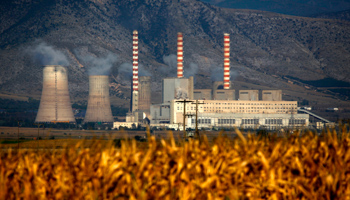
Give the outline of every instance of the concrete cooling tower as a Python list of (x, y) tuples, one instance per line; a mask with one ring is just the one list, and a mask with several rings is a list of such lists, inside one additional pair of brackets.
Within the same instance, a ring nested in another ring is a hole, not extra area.
[(43, 87), (41, 99), (39, 108), (37, 116), (34, 122), (41, 122), (46, 123), (50, 122), (55, 123), (75, 123), (75, 119), (73, 113), (70, 100), (68, 88), (68, 81), (66, 68), (62, 66), (56, 65), (46, 65), (43, 70)]
[(86, 113), (84, 123), (90, 122), (114, 122), (113, 118), (110, 104), (109, 91), (109, 81), (108, 76), (104, 75), (91, 75), (93, 76), (89, 76), (89, 94), (88, 105)]

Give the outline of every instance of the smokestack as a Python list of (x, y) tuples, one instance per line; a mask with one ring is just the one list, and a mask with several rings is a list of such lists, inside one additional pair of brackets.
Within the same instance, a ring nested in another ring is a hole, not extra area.
[(67, 123), (71, 122), (75, 123), (75, 119), (73, 114), (69, 95), (68, 86), (68, 82), (67, 73), (65, 67), (58, 65), (46, 65), (43, 70), (43, 87), (40, 104), (37, 116), (34, 122), (40, 122)]
[(138, 91), (138, 32), (139, 31), (135, 30), (133, 32), (133, 91)]
[(139, 83), (138, 76), (138, 32), (139, 31), (135, 30), (133, 32), (133, 78), (132, 91), (133, 89), (132, 96), (132, 109), (130, 110), (134, 111), (138, 110), (138, 87)]
[(178, 78), (182, 78), (183, 76), (183, 37), (182, 33), (179, 32), (177, 36), (177, 76)]
[(109, 94), (109, 81), (108, 76), (104, 75), (91, 75), (93, 76), (89, 76), (89, 94), (88, 105), (86, 113), (84, 123), (90, 122), (114, 122), (111, 110)]
[(230, 37), (228, 33), (224, 33), (224, 89), (230, 89)]

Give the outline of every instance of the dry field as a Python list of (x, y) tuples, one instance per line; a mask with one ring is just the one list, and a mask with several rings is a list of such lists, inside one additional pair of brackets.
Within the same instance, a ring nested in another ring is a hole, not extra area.
[(91, 140), (88, 148), (81, 140), (73, 145), (67, 142), (58, 149), (3, 149), (0, 153), (0, 199), (350, 199), (350, 139), (348, 130), (344, 127), (340, 132), (330, 131), (319, 136), (311, 132), (297, 133), (283, 137), (272, 136), (266, 137), (258, 137), (253, 134), (244, 135), (236, 130), (238, 138), (218, 137), (210, 144), (205, 136), (198, 140), (193, 140), (178, 142), (172, 137), (168, 139), (157, 140), (151, 135), (145, 147), (140, 147), (139, 143), (134, 140), (130, 141), (122, 141), (120, 148), (114, 147), (113, 143), (100, 140)]

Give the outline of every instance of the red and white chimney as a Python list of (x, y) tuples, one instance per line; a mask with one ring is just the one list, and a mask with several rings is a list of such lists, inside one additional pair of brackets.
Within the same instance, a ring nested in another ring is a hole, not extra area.
[(230, 89), (230, 37), (228, 33), (224, 33), (224, 89)]
[(182, 33), (179, 32), (177, 36), (177, 78), (182, 78), (183, 76), (183, 37)]
[(135, 30), (133, 32), (133, 88), (133, 92), (137, 92), (138, 90), (138, 32), (139, 31)]

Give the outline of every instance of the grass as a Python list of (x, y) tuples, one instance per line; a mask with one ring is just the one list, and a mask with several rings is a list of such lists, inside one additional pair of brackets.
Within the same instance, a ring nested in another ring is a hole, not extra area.
[(344, 127), (339, 132), (328, 131), (319, 136), (311, 132), (295, 133), (282, 138), (275, 135), (259, 136), (252, 134), (244, 135), (236, 129), (237, 137), (231, 138), (223, 136), (218, 137), (210, 143), (204, 135), (200, 140), (180, 141), (176, 142), (169, 131), (170, 138), (157, 141), (152, 135), (146, 142), (139, 143), (134, 140), (120, 140), (120, 147), (115, 147), (112, 140), (91, 140), (89, 144), (84, 141), (56, 141), (60, 148), (48, 150), (43, 149), (39, 151), (35, 149), (4, 150), (0, 151), (0, 199), (15, 199), (19, 198), (28, 199), (350, 199), (350, 139), (348, 130)]

